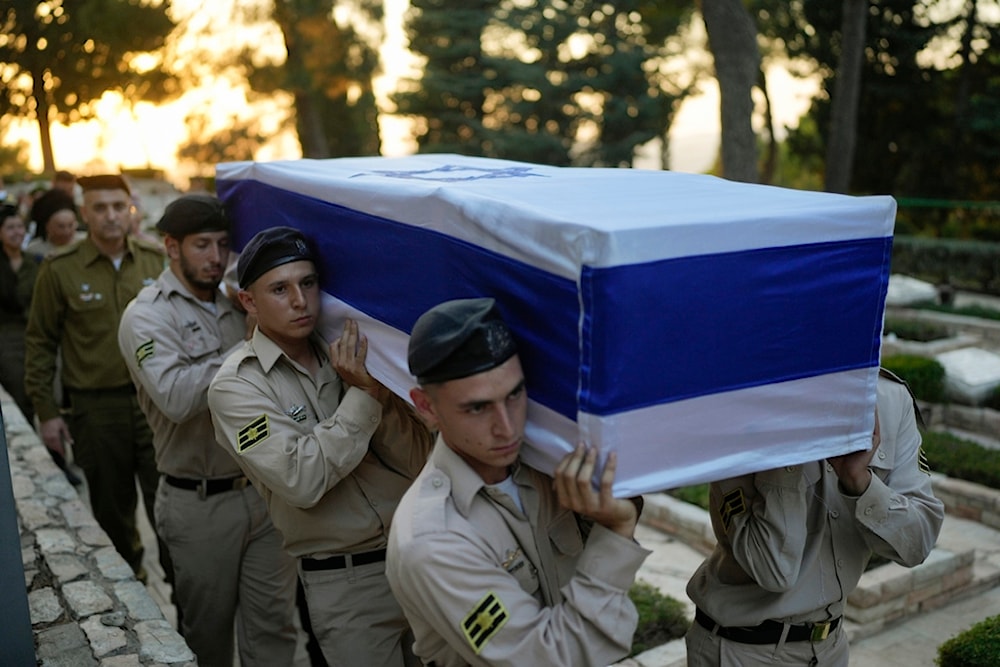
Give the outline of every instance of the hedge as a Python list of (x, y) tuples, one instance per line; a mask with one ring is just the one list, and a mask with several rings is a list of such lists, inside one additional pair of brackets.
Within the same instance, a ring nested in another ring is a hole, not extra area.
[(942, 402), (944, 395), (944, 383), (945, 371), (943, 366), (936, 360), (915, 355), (892, 355), (882, 359), (881, 365), (901, 378), (906, 381), (914, 395), (920, 400), (935, 403)]
[(935, 662), (942, 667), (996, 667), (1000, 661), (1000, 615), (987, 618), (963, 632), (948, 640), (938, 647), (938, 655)]

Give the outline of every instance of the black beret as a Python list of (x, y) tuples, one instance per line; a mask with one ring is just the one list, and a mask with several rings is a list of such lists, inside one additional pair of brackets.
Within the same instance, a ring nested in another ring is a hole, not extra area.
[(238, 259), (237, 268), (238, 283), (241, 289), (246, 289), (262, 275), (274, 268), (292, 262), (306, 260), (316, 263), (316, 257), (307, 239), (299, 230), (289, 227), (273, 227), (257, 233), (248, 243)]
[(77, 181), (84, 192), (92, 190), (123, 190), (127, 193), (131, 194), (130, 188), (122, 176), (113, 174), (103, 174), (105, 175), (83, 176), (78, 178)]
[(40, 233), (44, 234), (44, 228), (51, 217), (60, 211), (65, 210), (70, 210), (76, 215), (76, 206), (73, 198), (65, 192), (57, 189), (53, 189), (46, 192), (33, 202), (30, 214), (31, 218), (39, 225)]
[(222, 204), (218, 198), (208, 194), (200, 193), (182, 195), (168, 204), (156, 226), (160, 231), (176, 238), (182, 238), (187, 235), (213, 231), (229, 231), (230, 225)]
[(414, 325), (408, 345), (408, 362), (410, 371), (420, 384), (432, 384), (465, 377), (490, 370), (502, 364), (517, 352), (515, 342), (496, 305), (493, 298), (475, 298), (448, 301), (435, 306), (420, 316)]

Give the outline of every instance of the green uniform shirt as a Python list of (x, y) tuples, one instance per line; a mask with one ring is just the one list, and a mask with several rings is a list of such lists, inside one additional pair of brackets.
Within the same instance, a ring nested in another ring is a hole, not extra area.
[(38, 263), (29, 256), (24, 255), (20, 268), (16, 271), (10, 266), (9, 258), (0, 251), (0, 329), (18, 330), (22, 331), (25, 327), (32, 294), (33, 286), (39, 270)]
[(166, 257), (155, 245), (129, 237), (119, 270), (103, 255), (89, 237), (75, 245), (48, 257), (43, 261), (36, 282), (26, 332), (26, 358), (25, 385), (40, 421), (57, 417), (60, 412), (53, 393), (57, 353), (62, 350), (62, 384), (68, 390), (108, 389), (131, 385), (131, 379), (118, 347), (117, 332), (122, 311), (144, 286), (151, 284), (166, 266)]

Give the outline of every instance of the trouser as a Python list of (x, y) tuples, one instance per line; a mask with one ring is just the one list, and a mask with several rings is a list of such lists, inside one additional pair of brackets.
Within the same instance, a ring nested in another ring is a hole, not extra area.
[(775, 644), (758, 645), (741, 643), (719, 637), (695, 622), (691, 626), (685, 637), (688, 667), (758, 667), (778, 665), (789, 666), (848, 667), (848, 639), (841, 624), (823, 641), (780, 641)]
[[(146, 513), (151, 525), (155, 527), (154, 506), (159, 474), (156, 467), (151, 431), (139, 405), (133, 389), (129, 386), (117, 389), (69, 392), (70, 405), (69, 426), (73, 439), (74, 459), (86, 476), (91, 508), (97, 522), (108, 535), (116, 549), (142, 581), (145, 577), (142, 562), (144, 551), (137, 527), (136, 514), (138, 502), (136, 479), (142, 492)], [(166, 547), (160, 543), (160, 560), (167, 581), (172, 582), (172, 569)]]
[(364, 667), (375, 665), (390, 667), (418, 666), (422, 663), (412, 653), (413, 636), (401, 608), (389, 588), (384, 561), (357, 566), (351, 565), (340, 569), (320, 571), (304, 571), (299, 565), (299, 575), (303, 584), (314, 634), (330, 667)]
[(175, 488), (162, 480), (156, 496), (157, 530), (169, 549), (174, 569), (174, 589), (178, 606), (182, 609), (183, 637), (197, 657), (200, 667), (233, 667), (234, 623), (241, 667), (292, 665), (298, 636), (294, 626), (296, 573), (295, 560), (284, 551), (280, 534), (271, 523), (265, 503), (253, 486), (206, 495), (196, 490)]

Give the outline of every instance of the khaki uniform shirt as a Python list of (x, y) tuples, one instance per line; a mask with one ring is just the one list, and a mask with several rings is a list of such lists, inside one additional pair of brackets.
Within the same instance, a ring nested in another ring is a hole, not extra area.
[(245, 315), (219, 293), (214, 302), (214, 308), (193, 296), (171, 269), (167, 267), (153, 285), (144, 288), (123, 313), (118, 333), (120, 350), (138, 391), (138, 399), (152, 429), (158, 469), (163, 473), (189, 479), (231, 478), (242, 474), (234, 457), (216, 444), (207, 398), (208, 386), (226, 356), (242, 344), (246, 330)]
[(426, 662), (442, 667), (465, 665), (606, 665), (628, 654), (638, 617), (627, 593), (643, 560), (650, 552), (599, 525), (590, 525), (558, 503), (551, 478), (521, 463), (512, 474), (523, 504), (523, 513), (506, 494), (484, 484), (482, 479), (439, 438), (428, 464), (401, 501), (390, 538), (386, 574), (416, 636), (415, 653)]
[(907, 567), (922, 563), (934, 546), (943, 520), (943, 504), (932, 495), (930, 476), (923, 462), (912, 399), (903, 385), (888, 379), (878, 380), (878, 413), (881, 442), (870, 465), (873, 473), (869, 487), (859, 498), (842, 494), (831, 464), (822, 461), (746, 475), (710, 485), (711, 518), (718, 543), (716, 549), (694, 574), (687, 588), (689, 597), (721, 626), (755, 626), (767, 619), (793, 623), (820, 622), (842, 616), (845, 599), (856, 586), (873, 552)]
[(296, 557), (319, 557), (384, 548), (396, 504), (424, 463), (433, 440), (428, 430), (405, 401), (388, 392), (389, 396), (383, 404), (356, 387), (346, 388), (327, 360), (325, 343), (316, 335), (313, 339), (314, 350), (323, 362), (315, 379), (301, 366), (291, 360), (258, 327), (251, 340), (227, 359), (209, 387), (209, 400), (217, 441), (235, 453), (240, 466), (267, 502), (272, 521), (284, 536), (286, 550)]
[(40, 420), (44, 421), (59, 415), (59, 407), (53, 393), (57, 353), (62, 352), (62, 384), (68, 390), (119, 389), (132, 383), (118, 347), (117, 334), (121, 313), (143, 286), (152, 284), (165, 267), (165, 256), (158, 248), (128, 236), (120, 268), (116, 269), (111, 259), (101, 254), (89, 237), (44, 259), (37, 278), (26, 333), (26, 361), (25, 384)]

